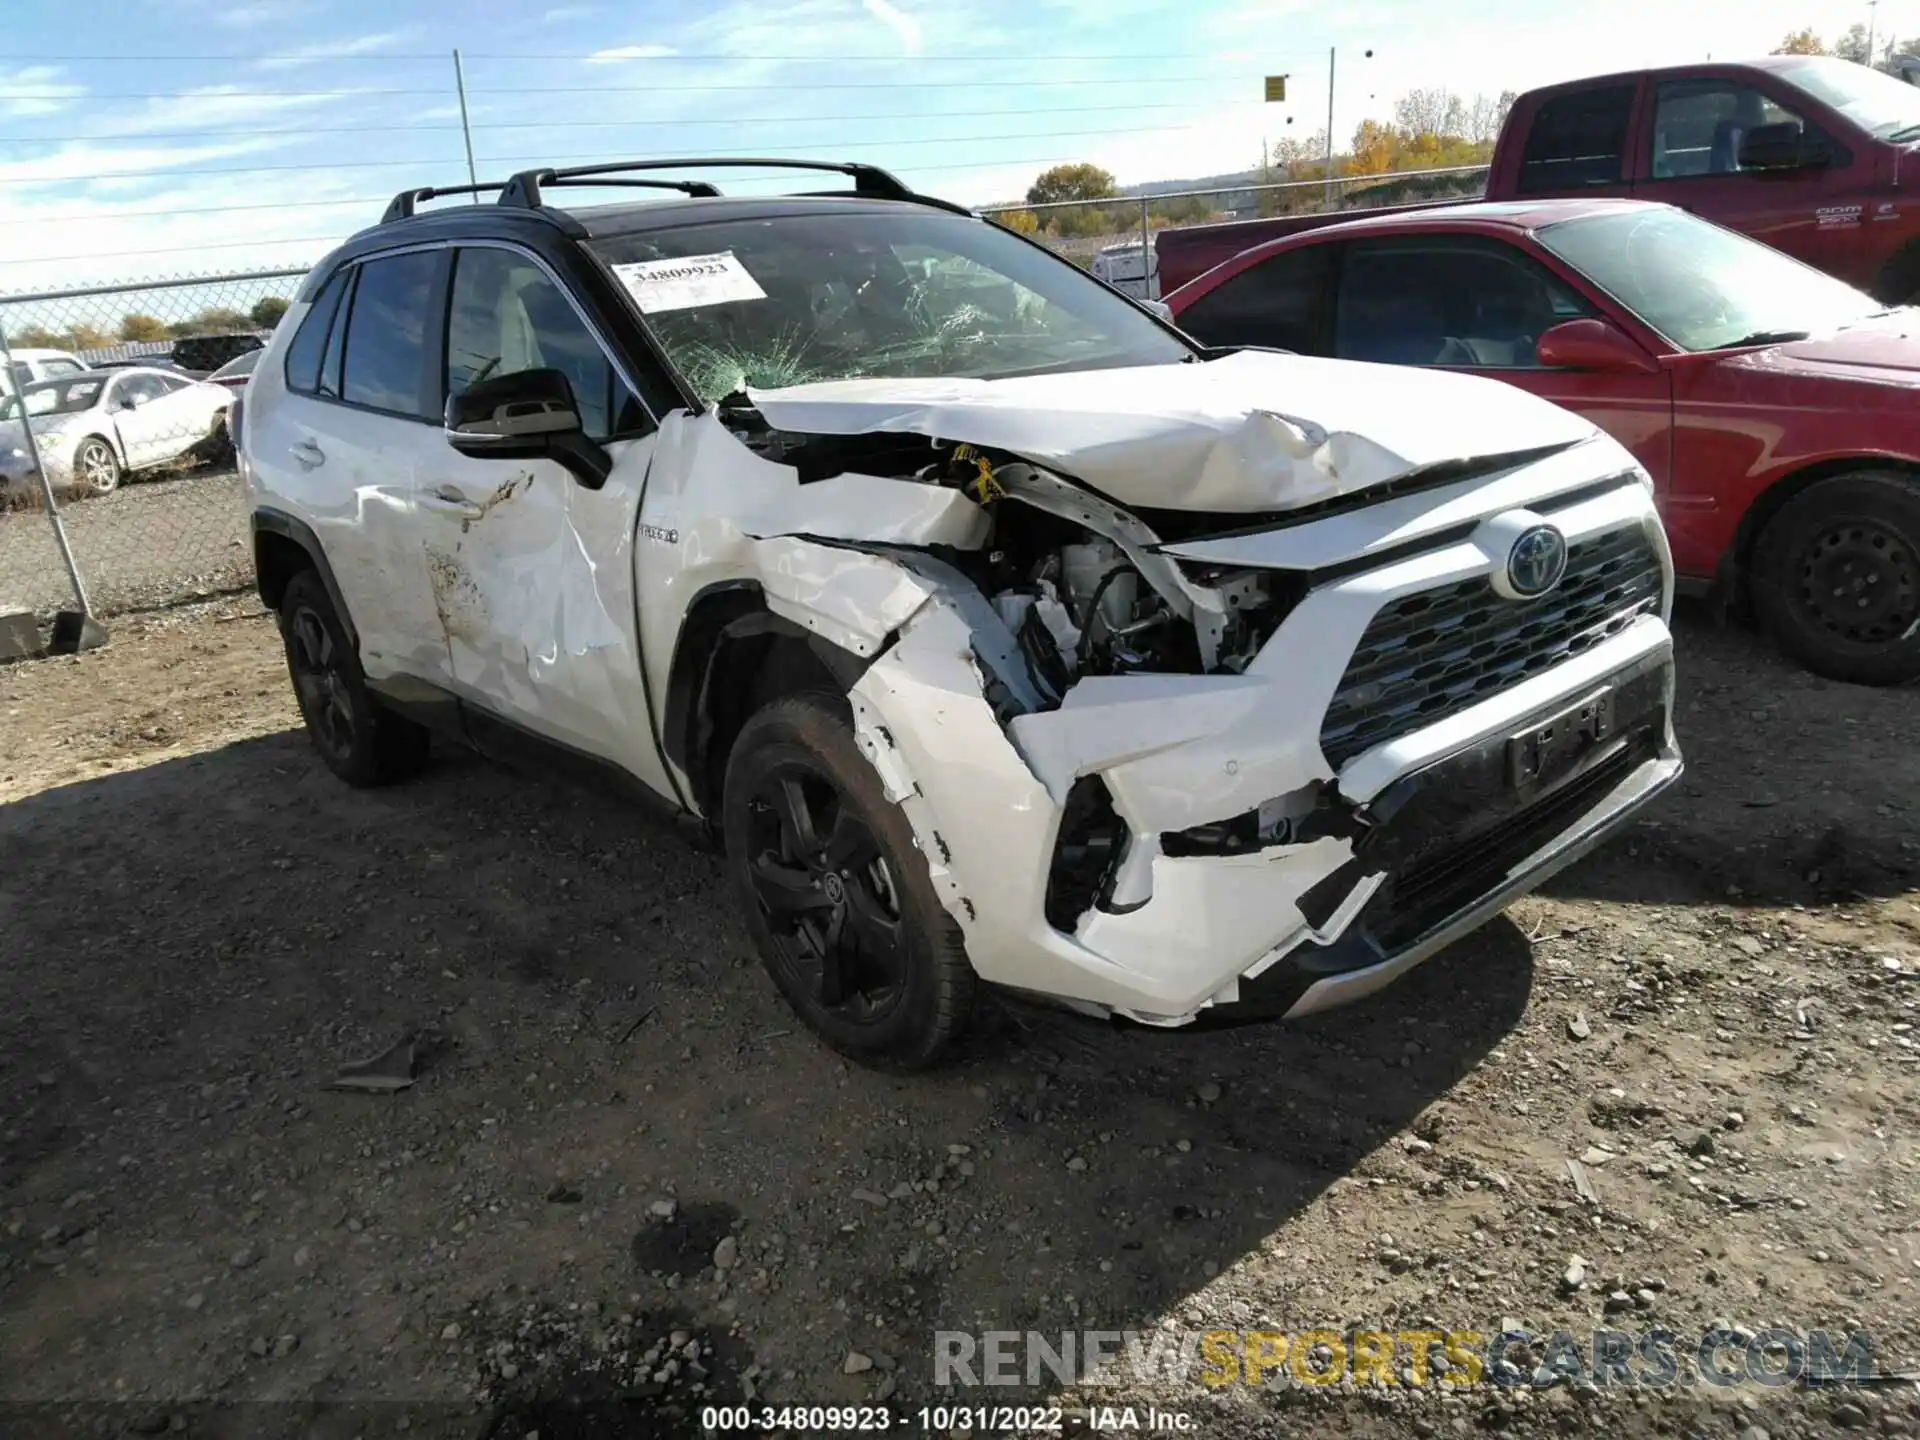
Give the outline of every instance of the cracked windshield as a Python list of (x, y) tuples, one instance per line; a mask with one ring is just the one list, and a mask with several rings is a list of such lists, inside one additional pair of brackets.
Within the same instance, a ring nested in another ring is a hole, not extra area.
[(738, 392), (861, 377), (958, 377), (989, 378), (1181, 361), (1190, 352), (1129, 302), (994, 226), (950, 214), (874, 214), (808, 214), (737, 220), (609, 238), (593, 246), (632, 293), (666, 352), (708, 403)]

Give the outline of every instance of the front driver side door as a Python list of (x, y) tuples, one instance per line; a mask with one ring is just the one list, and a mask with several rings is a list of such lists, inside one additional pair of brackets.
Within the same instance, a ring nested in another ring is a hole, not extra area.
[(164, 458), (163, 451), (167, 416), (161, 403), (162, 389), (156, 376), (137, 373), (116, 378), (106, 398), (107, 410), (118, 433), (127, 469), (132, 470), (153, 464)]
[(1649, 473), (1663, 496), (1669, 489), (1673, 430), (1672, 379), (1666, 371), (1650, 374), (1550, 369), (1539, 365), (1535, 348), (1542, 333), (1556, 324), (1597, 314), (1596, 306), (1507, 240), (1471, 235), (1413, 235), (1350, 243), (1342, 262), (1334, 327), (1334, 355), (1344, 359), (1385, 361), (1463, 370), (1514, 385), (1579, 414), (1619, 441)]
[(456, 252), (447, 330), (444, 394), (457, 394), (478, 381), (531, 369), (556, 368), (568, 377), (588, 437), (605, 445), (615, 464), (603, 488), (587, 489), (554, 460), (473, 459), (443, 443), (421, 475), (422, 555), (448, 644), (454, 690), (472, 710), (476, 738), (487, 744), (483, 722), (493, 719), (592, 758), (611, 762), (662, 792), (672, 793), (653, 736), (643, 681), (636, 626), (632, 543), (655, 436), (651, 419), (558, 279), (529, 253), (505, 246), (467, 245)]

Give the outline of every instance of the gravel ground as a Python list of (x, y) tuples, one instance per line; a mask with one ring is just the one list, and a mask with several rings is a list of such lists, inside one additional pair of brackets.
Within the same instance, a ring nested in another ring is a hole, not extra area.
[[(755, 964), (715, 859), (617, 803), (450, 755), (406, 788), (357, 794), (331, 780), (298, 732), (272, 625), (248, 599), (123, 621), (105, 651), (0, 669), (0, 1401), (5, 1433), (671, 1435), (696, 1432), (703, 1402), (891, 1404), (912, 1431), (933, 1387), (935, 1329), (1465, 1330), (1671, 1327), (1686, 1352), (1708, 1326), (1871, 1331), (1880, 1371), (1911, 1370), (1918, 1357), (1914, 1007), (1920, 992), (1920, 777), (1915, 694), (1836, 687), (1792, 671), (1752, 638), (1682, 618), (1684, 788), (1634, 831), (1374, 1001), (1304, 1023), (1199, 1034), (1136, 1032), (1004, 1005), (951, 1068), (904, 1081), (853, 1069), (801, 1032)], [(1092, 1387), (948, 1390), (963, 1403), (1053, 1400), (1065, 1406), (1153, 1404), (1205, 1436), (1506, 1433), (1773, 1437), (1920, 1431), (1912, 1385), (1640, 1388), (1207, 1386), (1198, 1371)], [(413, 1037), (418, 1082), (387, 1095), (325, 1089), (342, 1065)]]
[[(109, 614), (158, 606), (240, 588), (252, 580), (247, 514), (238, 474), (231, 470), (202, 467), (143, 474), (106, 496), (63, 502), (60, 513), (95, 612)], [(70, 583), (44, 509), (0, 507), (0, 609), (24, 608), (43, 614), (75, 605)]]

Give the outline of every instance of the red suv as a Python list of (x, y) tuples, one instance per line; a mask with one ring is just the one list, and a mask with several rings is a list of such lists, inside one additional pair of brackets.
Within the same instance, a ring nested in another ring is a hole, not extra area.
[(1166, 297), (1180, 326), (1208, 345), (1270, 347), (1344, 359), (1467, 370), (1509, 382), (1584, 415), (1626, 445), (1652, 477), (1682, 586), (1726, 585), (1808, 669), (1842, 680), (1884, 685), (1920, 679), (1920, 310), (1894, 309), (1771, 248), (1669, 206), (1620, 199), (1475, 204), (1395, 213), (1333, 225), (1249, 249)]

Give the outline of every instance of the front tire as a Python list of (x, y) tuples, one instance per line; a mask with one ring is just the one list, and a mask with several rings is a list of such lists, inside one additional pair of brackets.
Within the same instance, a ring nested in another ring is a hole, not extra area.
[(1767, 524), (1755, 546), (1753, 574), (1755, 610), (1782, 647), (1813, 672), (1839, 681), (1880, 686), (1904, 684), (1920, 678), (1920, 482), (1899, 472), (1862, 470), (1816, 482), (1787, 502)]
[(756, 946), (773, 981), (806, 1024), (838, 1051), (864, 1064), (894, 1071), (929, 1067), (962, 1035), (971, 1017), (977, 985), (960, 930), (942, 906), (904, 814), (887, 799), (878, 776), (859, 750), (839, 697), (809, 694), (774, 701), (747, 720), (730, 754), (721, 805), (727, 856)]
[(280, 626), (296, 697), (312, 743), (331, 771), (352, 786), (364, 788), (392, 783), (419, 773), (429, 758), (430, 736), (423, 727), (379, 707), (369, 692), (353, 646), (318, 574), (311, 569), (299, 572), (286, 585), (279, 612)]
[(77, 488), (87, 495), (98, 497), (112, 493), (118, 487), (124, 471), (112, 445), (106, 438), (97, 435), (84, 438), (74, 452), (73, 477)]

